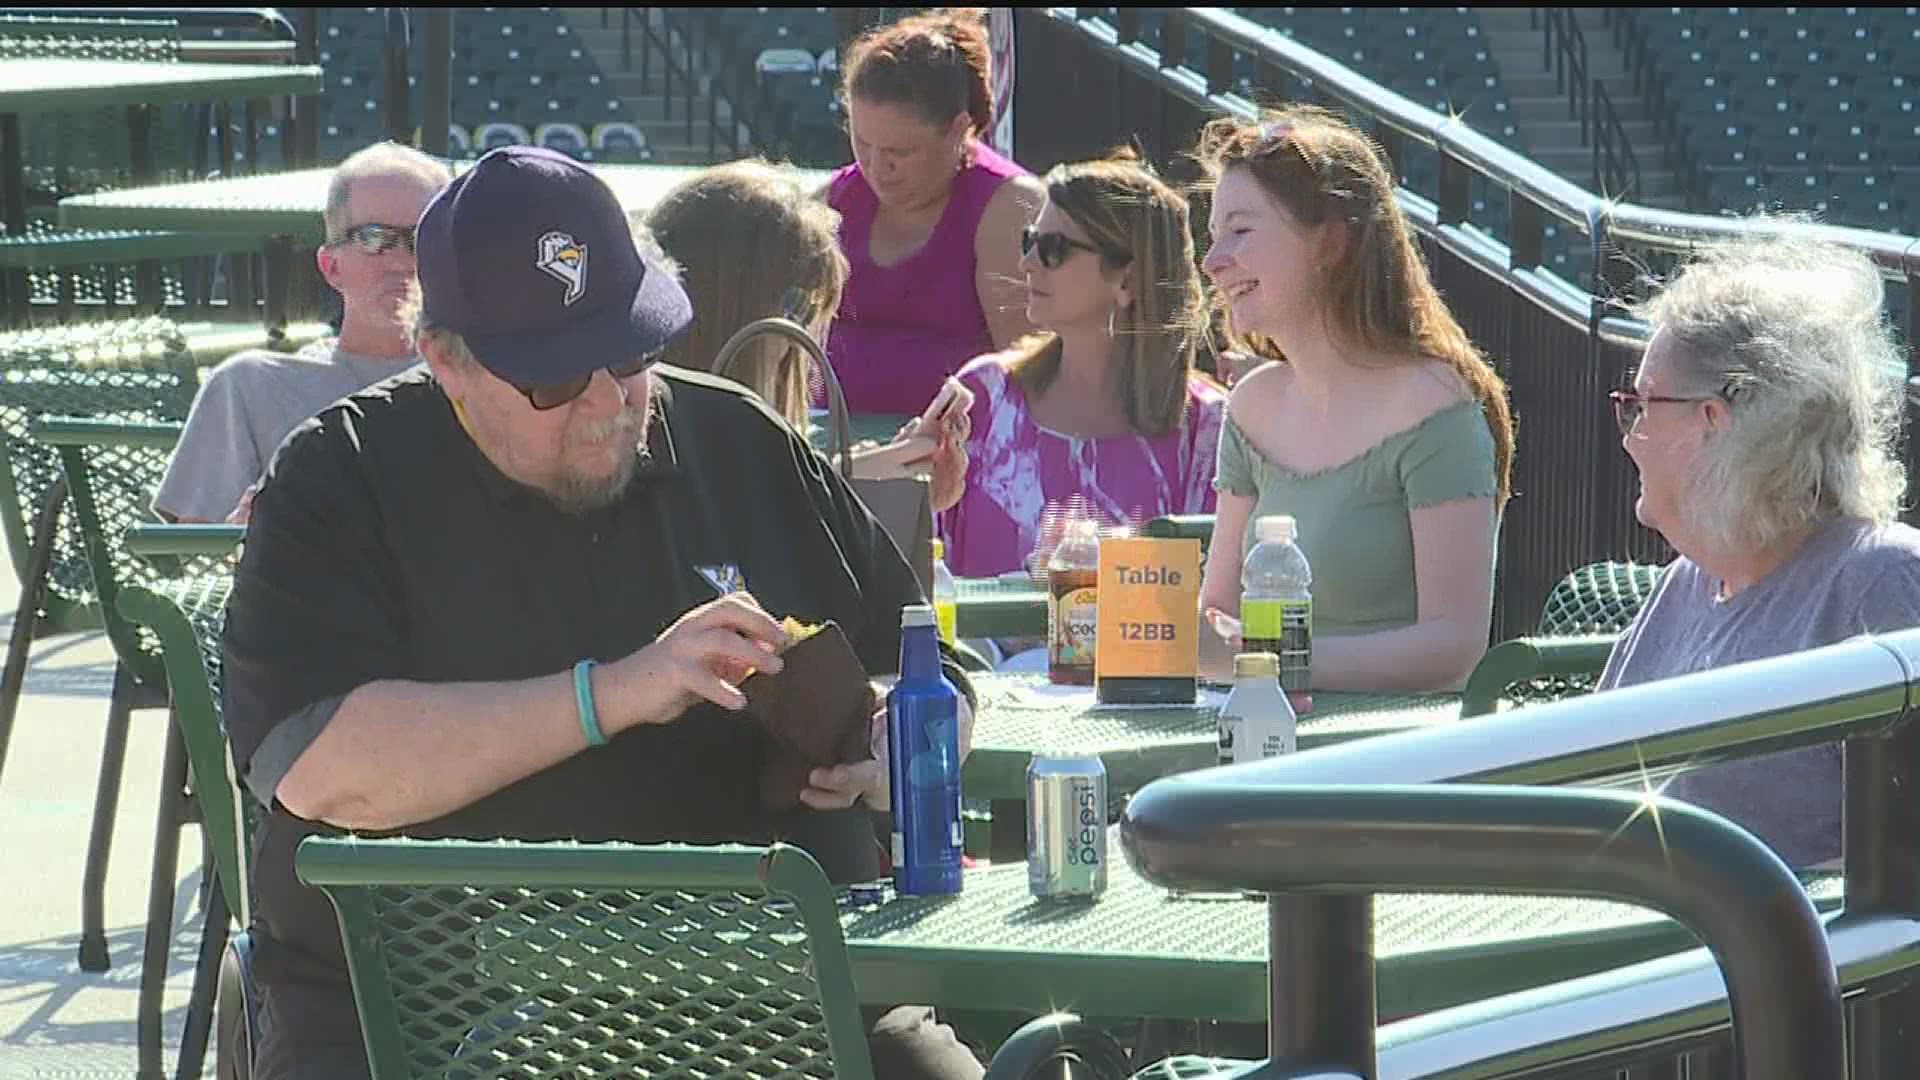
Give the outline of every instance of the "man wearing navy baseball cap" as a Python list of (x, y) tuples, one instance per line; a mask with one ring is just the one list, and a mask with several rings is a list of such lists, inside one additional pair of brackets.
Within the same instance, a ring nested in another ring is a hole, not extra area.
[[(812, 623), (838, 621), (871, 674), (896, 670), (900, 606), (922, 601), (916, 578), (885, 532), (804, 438), (734, 383), (653, 364), (660, 350), (691, 321), (689, 300), (669, 271), (639, 251), (616, 195), (586, 167), (546, 150), (517, 146), (489, 152), (434, 199), (417, 224), (418, 343), (428, 368), (388, 379), (329, 408), (288, 436), (258, 493), (225, 624), (225, 719), (244, 786), (267, 808), (254, 842), (253, 976), (262, 1004), (254, 1075), (267, 1080), (368, 1075), (334, 914), (322, 894), (296, 880), (292, 856), (302, 837), (359, 829), (436, 837), (712, 842), (787, 839), (810, 848), (838, 881), (870, 880), (879, 870), (868, 810), (886, 807), (884, 763), (872, 759), (799, 773), (743, 714), (738, 682), (750, 668), (777, 672), (786, 635), (771, 612)], [(981, 1066), (925, 1008), (903, 1007), (880, 1016), (871, 1040), (880, 1076), (979, 1077)]]

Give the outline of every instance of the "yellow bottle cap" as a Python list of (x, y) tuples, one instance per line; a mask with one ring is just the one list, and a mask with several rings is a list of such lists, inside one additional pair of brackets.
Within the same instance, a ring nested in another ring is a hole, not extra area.
[(1278, 678), (1278, 659), (1274, 654), (1266, 652), (1236, 654), (1235, 660), (1235, 678), (1265, 677)]

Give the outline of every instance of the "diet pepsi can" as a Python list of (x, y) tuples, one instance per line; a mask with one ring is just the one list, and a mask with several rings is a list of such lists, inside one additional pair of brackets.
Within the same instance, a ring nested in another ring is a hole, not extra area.
[(1103, 762), (1096, 756), (1034, 755), (1027, 772), (1027, 847), (1030, 890), (1039, 899), (1093, 899), (1104, 891), (1107, 881), (1107, 782)]

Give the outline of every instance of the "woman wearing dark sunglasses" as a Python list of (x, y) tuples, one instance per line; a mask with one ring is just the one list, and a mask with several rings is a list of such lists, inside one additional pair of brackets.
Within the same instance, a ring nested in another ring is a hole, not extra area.
[(1193, 366), (1205, 319), (1184, 198), (1126, 153), (1107, 160), (1058, 166), (1046, 176), (1047, 200), (1018, 247), (1028, 295), (1027, 314), (1042, 331), (1007, 351), (982, 357), (963, 367), (959, 381), (973, 393), (964, 483), (946, 484), (936, 468), (936, 493), (948, 493), (941, 520), (949, 566), (963, 576), (986, 576), (1021, 569), (1055, 542), (1062, 507), (1077, 506), (1107, 524), (1138, 524), (1158, 515), (1208, 512), (1214, 507), (1211, 481), (1225, 391)]
[[(1861, 633), (1881, 633), (1920, 625), (1920, 532), (1895, 520), (1906, 488), (1904, 470), (1894, 451), (1906, 358), (1884, 319), (1881, 273), (1864, 255), (1796, 237), (1740, 242), (1704, 252), (1641, 311), (1654, 331), (1631, 389), (1611, 394), (1625, 449), (1641, 477), (1635, 516), (1678, 552), (1645, 605), (1616, 643), (1599, 685), (1602, 691), (1821, 646)], [(1747, 827), (1795, 866), (1817, 865), (1840, 855), (1843, 783), (1840, 746), (1833, 744), (1705, 768), (1676, 778), (1666, 793), (1717, 811)]]

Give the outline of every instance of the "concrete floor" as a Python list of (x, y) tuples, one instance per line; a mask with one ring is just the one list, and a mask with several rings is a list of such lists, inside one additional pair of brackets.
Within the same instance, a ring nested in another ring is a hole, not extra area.
[[(80, 888), (114, 663), (111, 647), (101, 633), (83, 633), (37, 642), (0, 781), (0, 1080), (100, 1080), (136, 1077), (135, 1016), (166, 714), (159, 709), (135, 712), (107, 882), (106, 923), (114, 966), (103, 974), (82, 973), (77, 964)], [(196, 901), (201, 845), (196, 828), (182, 833), (172, 956), (165, 995), (166, 1075), (173, 1076), (191, 983), (200, 918)], [(0, 631), (8, 632), (19, 589), (10, 572), (0, 573)], [(203, 1076), (213, 1073), (210, 1048)]]

